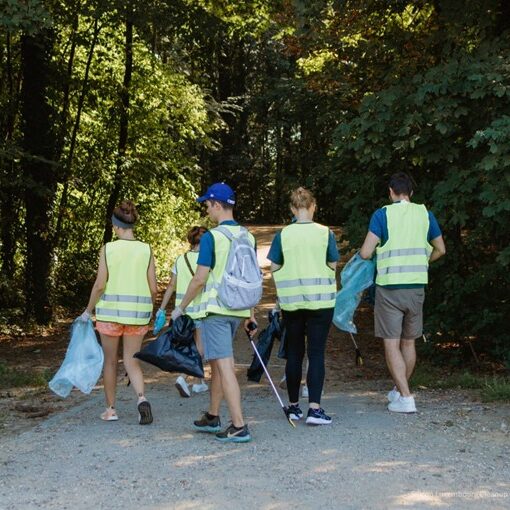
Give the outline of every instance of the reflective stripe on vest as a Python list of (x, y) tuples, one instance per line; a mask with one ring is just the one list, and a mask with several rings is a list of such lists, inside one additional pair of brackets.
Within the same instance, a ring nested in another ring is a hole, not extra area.
[(281, 240), (283, 256), (283, 264), (281, 268), (273, 272), (279, 302), (282, 309), (289, 311), (304, 309), (321, 309), (334, 307), (336, 292), (336, 283), (335, 272), (327, 264), (327, 252), (329, 241), (329, 228), (319, 224), (312, 223), (295, 223), (284, 228), (281, 233)]
[(147, 278), (147, 270), (150, 262), (151, 250), (148, 244), (133, 240), (119, 240), (105, 244), (105, 255), (108, 272), (108, 278), (104, 293), (96, 305), (96, 320), (106, 322), (114, 322), (129, 325), (145, 325), (149, 323), (152, 312), (152, 299)]
[[(230, 248), (230, 241), (225, 235), (215, 229), (209, 231), (214, 239), (214, 247), (215, 263), (214, 267), (209, 273), (207, 283), (203, 291), (200, 296), (200, 304), (197, 312), (199, 318), (203, 318), (210, 314), (226, 315), (244, 318), (249, 318), (250, 314), (250, 310), (231, 310), (225, 307), (218, 298), (218, 288), (223, 278)], [(241, 227), (238, 225), (221, 225), (235, 234), (239, 233)], [(249, 233), (250, 242), (255, 246), (255, 240), (252, 234)], [(186, 310), (188, 313), (189, 305)], [(195, 313), (195, 307), (192, 312)]]
[(377, 248), (377, 271), (376, 284), (381, 285), (426, 284), (428, 280), (428, 259), (431, 251), (431, 247), (427, 240), (429, 225), (429, 216), (425, 206), (402, 201), (385, 207), (388, 226), (388, 239), (383, 246)]
[[(183, 255), (180, 255), (175, 262), (177, 273), (176, 298), (175, 301), (176, 306), (180, 305), (182, 300), (193, 277)], [(194, 319), (198, 318), (195, 308), (200, 302), (200, 298), (196, 297), (186, 308), (185, 313)], [(188, 260), (194, 273), (196, 271), (199, 252), (193, 251), (188, 251), (187, 254)]]

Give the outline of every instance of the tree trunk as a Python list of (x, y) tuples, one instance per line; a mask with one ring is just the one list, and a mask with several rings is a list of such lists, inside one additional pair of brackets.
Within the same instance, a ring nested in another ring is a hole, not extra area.
[(12, 46), (11, 35), (7, 31), (6, 38), (6, 81), (8, 102), (5, 123), (2, 129), (7, 155), (1, 158), (2, 176), (2, 188), (0, 204), (1, 232), (0, 236), (1, 245), (2, 275), (8, 280), (13, 279), (15, 272), (16, 241), (19, 231), (19, 219), (17, 213), (21, 199), (21, 191), (13, 154), (8, 154), (13, 147), (13, 139), (16, 120), (16, 114), (18, 105), (19, 85), (15, 84), (12, 57)]
[(64, 184), (58, 210), (58, 214), (57, 223), (55, 228), (54, 243), (55, 247), (58, 247), (61, 238), (63, 219), (67, 204), (69, 181), (72, 172), (72, 166), (78, 133), (81, 120), (81, 115), (89, 86), (89, 77), (90, 69), (100, 29), (97, 18), (94, 23), (94, 29), (92, 42), (89, 50), (80, 96), (78, 100), (77, 111), (72, 133), (70, 143), (68, 157), (65, 166), (63, 177)]
[(120, 118), (118, 148), (116, 163), (116, 168), (112, 190), (108, 201), (105, 218), (105, 225), (103, 238), (104, 244), (112, 240), (112, 232), (111, 217), (120, 195), (122, 183), (122, 169), (125, 159), (128, 142), (129, 113), (130, 97), (130, 92), (133, 64), (133, 34), (132, 7), (130, 6), (127, 13), (125, 25), (125, 65), (123, 85), (120, 94)]
[(53, 159), (56, 143), (56, 137), (53, 127), (52, 117), (53, 111), (47, 100), (50, 81), (51, 54), (53, 50), (54, 33), (51, 29), (43, 29), (39, 33), (22, 36), (21, 45), (23, 84), (21, 92), (22, 108), (23, 155), (22, 168), (25, 185), (26, 231), (26, 255), (25, 278), (26, 310), (27, 314), (33, 314), (38, 324), (46, 324), (51, 320), (52, 312), (49, 295), (49, 279), (52, 251), (50, 236), (50, 215), (56, 191), (56, 165)]

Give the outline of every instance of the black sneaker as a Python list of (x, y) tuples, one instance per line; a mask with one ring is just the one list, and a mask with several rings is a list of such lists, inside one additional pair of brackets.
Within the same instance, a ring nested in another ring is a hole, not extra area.
[(153, 423), (153, 417), (150, 404), (147, 400), (143, 400), (137, 405), (139, 415), (138, 417), (140, 425), (145, 425)]
[(299, 406), (299, 404), (292, 404), (294, 405), (289, 405), (286, 412), (289, 419), (294, 420), (299, 420), (303, 417), (303, 413)]
[(216, 438), (218, 441), (225, 442), (243, 443), (251, 441), (251, 437), (247, 425), (239, 428), (235, 427), (232, 423), (230, 426), (222, 432), (216, 434)]
[(206, 412), (199, 420), (194, 421), (194, 428), (196, 431), (210, 433), (218, 433), (221, 429), (221, 425), (219, 416), (213, 416)]
[(312, 425), (324, 425), (331, 424), (332, 421), (331, 417), (327, 416), (322, 408), (315, 409), (309, 408), (307, 416), (306, 423)]

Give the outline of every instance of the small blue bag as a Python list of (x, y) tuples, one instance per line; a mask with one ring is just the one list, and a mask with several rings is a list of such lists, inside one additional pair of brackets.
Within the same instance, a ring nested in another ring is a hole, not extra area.
[(91, 319), (84, 321), (78, 319), (72, 324), (70, 342), (63, 363), (49, 384), (50, 389), (55, 393), (64, 398), (68, 396), (74, 386), (84, 393), (89, 394), (96, 384), (102, 372), (104, 357), (103, 351), (97, 340)]
[(375, 259), (369, 260), (363, 260), (357, 252), (348, 262), (341, 273), (341, 282), (342, 288), (338, 293), (336, 298), (333, 322), (336, 327), (343, 331), (353, 333), (357, 333), (357, 329), (353, 321), (354, 314), (360, 302), (364, 290), (373, 285), (375, 273)]

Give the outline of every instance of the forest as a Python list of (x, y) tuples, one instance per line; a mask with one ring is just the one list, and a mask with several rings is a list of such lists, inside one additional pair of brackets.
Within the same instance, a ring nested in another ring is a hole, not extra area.
[(120, 198), (131, 198), (142, 215), (138, 235), (153, 246), (161, 279), (165, 277), (191, 223), (203, 221), (194, 199), (210, 183), (225, 179), (238, 193), (237, 217), (244, 223), (276, 224), (289, 222), (288, 193), (297, 185), (307, 186), (317, 196), (319, 222), (342, 227), (342, 256), (360, 247), (372, 212), (387, 202), (387, 180), (395, 171), (409, 172), (416, 186), (414, 201), (425, 203), (437, 216), (446, 242), (447, 256), (432, 267), (426, 306), (428, 344), (437, 354), (455, 345), (467, 356), (474, 351), (510, 368), (509, 307), (510, 233), (510, 2), (503, 0), (143, 0), (0, 0), (0, 326), (52, 323), (57, 314), (72, 314), (85, 307), (102, 243), (112, 240), (111, 213)]

